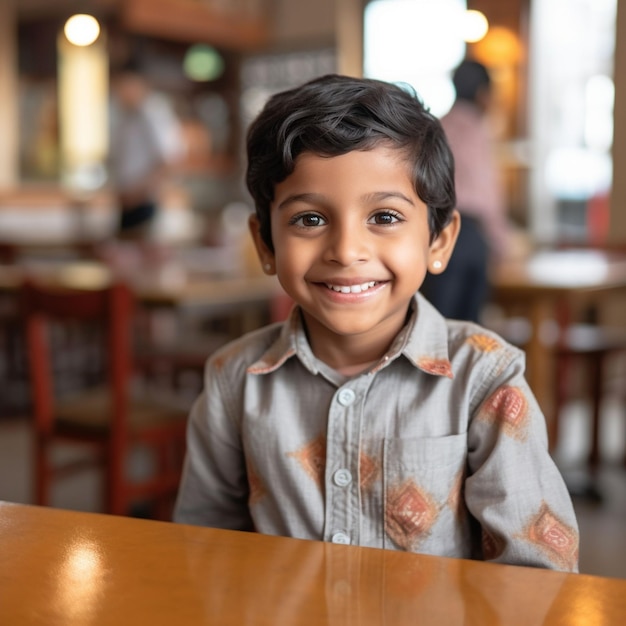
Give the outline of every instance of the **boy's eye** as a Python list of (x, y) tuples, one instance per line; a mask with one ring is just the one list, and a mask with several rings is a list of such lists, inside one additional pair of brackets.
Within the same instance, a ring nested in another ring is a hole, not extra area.
[(390, 211), (382, 211), (375, 214), (371, 217), (369, 221), (377, 225), (387, 225), (395, 223), (400, 221), (400, 216), (398, 213)]
[(326, 223), (323, 217), (319, 215), (311, 213), (307, 213), (294, 216), (289, 223), (293, 225), (304, 227), (315, 227), (323, 225)]

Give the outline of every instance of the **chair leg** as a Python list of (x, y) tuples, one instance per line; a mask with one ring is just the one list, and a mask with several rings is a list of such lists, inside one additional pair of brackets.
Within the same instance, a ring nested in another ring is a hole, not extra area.
[[(180, 474), (180, 470), (182, 466), (182, 459), (180, 453), (180, 447), (176, 440), (160, 443), (156, 450), (157, 471), (162, 480), (169, 482), (171, 476)], [(165, 491), (155, 498), (153, 510), (155, 519), (163, 521), (171, 521), (176, 495), (176, 490), (169, 492)]]
[(126, 495), (126, 490), (124, 484), (124, 455), (116, 451), (114, 452), (111, 446), (109, 449), (106, 467), (105, 487), (106, 491), (105, 500), (105, 505), (106, 513), (110, 514), (123, 516), (128, 514), (128, 508), (129, 504)]
[(606, 353), (594, 353), (589, 356), (588, 365), (589, 363), (590, 391), (592, 406), (591, 446), (588, 458), (588, 463), (591, 469), (596, 469), (600, 462), (600, 426), (602, 398), (602, 388), (604, 364)]
[(556, 356), (555, 387), (556, 391), (552, 411), (552, 419), (547, 421), (549, 448), (551, 452), (555, 451), (557, 447), (560, 431), (560, 417), (568, 395), (568, 381), (571, 369), (571, 363), (572, 359), (570, 355), (562, 354)]
[(49, 465), (45, 442), (38, 438), (35, 443), (35, 503), (40, 506), (48, 506), (50, 502), (50, 497), (51, 475), (52, 470)]

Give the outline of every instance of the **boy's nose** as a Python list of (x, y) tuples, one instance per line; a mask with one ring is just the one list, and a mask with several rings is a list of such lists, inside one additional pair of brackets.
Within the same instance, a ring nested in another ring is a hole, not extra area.
[(367, 248), (367, 238), (365, 233), (360, 229), (353, 225), (346, 224), (333, 230), (326, 253), (326, 260), (346, 266), (357, 262), (366, 260), (368, 255)]

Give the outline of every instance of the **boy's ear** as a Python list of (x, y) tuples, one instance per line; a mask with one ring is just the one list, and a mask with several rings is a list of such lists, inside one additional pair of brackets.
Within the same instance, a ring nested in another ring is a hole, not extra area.
[(263, 240), (260, 233), (260, 223), (256, 214), (254, 213), (250, 215), (248, 223), (250, 232), (264, 273), (271, 275), (276, 274), (275, 265), (275, 256)]
[(440, 274), (445, 270), (451, 256), (461, 228), (461, 218), (458, 211), (454, 210), (449, 222), (442, 230), (436, 239), (431, 243), (428, 258), (428, 270), (434, 274)]

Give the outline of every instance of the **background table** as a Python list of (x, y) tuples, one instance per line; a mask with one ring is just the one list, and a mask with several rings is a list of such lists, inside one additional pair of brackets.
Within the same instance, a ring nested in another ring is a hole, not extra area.
[[(138, 300), (144, 307), (152, 310), (165, 308), (206, 318), (214, 316), (231, 316), (238, 319), (238, 331), (242, 333), (255, 329), (268, 322), (268, 312), (274, 299), (283, 293), (275, 276), (267, 276), (263, 274), (197, 274), (181, 271), (181, 267), (164, 265), (156, 270), (135, 272), (131, 275), (117, 277), (130, 285)], [(99, 288), (112, 282), (116, 276), (106, 264), (96, 261), (75, 261), (28, 265), (0, 264), (0, 298), (11, 299), (17, 292), (22, 281), (29, 276), (37, 280), (56, 285), (79, 288)]]
[(531, 324), (531, 335), (526, 348), (528, 372), (527, 379), (545, 413), (549, 415), (553, 407), (554, 379), (552, 368), (552, 347), (541, 338), (541, 329), (547, 320), (558, 320), (563, 324), (568, 323), (565, 318), (574, 308), (583, 304), (599, 306), (603, 300), (626, 292), (626, 255), (596, 250), (551, 250), (537, 252), (528, 258), (505, 262), (495, 268), (492, 277), (494, 301), (506, 308), (521, 310)]
[(599, 624), (626, 624), (626, 581), (398, 552), (211, 529), (160, 522), (0, 503), (0, 623), (12, 626), (38, 624), (72, 626), (80, 624), (101, 625), (139, 624), (160, 625), (184, 624), (298, 626), (317, 625), (348, 626), (438, 624), (514, 625)]

